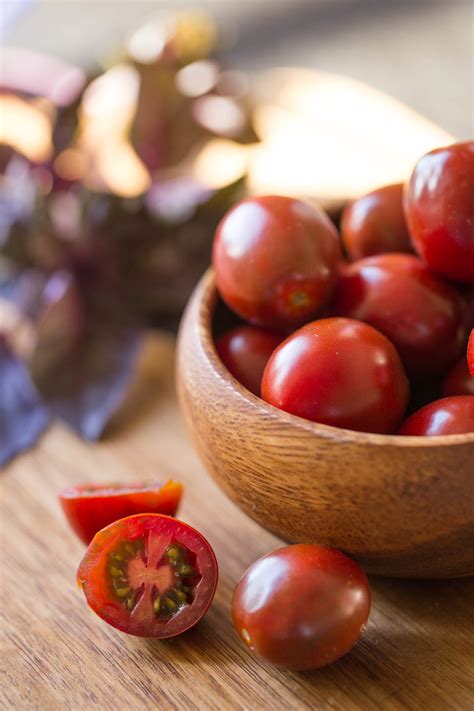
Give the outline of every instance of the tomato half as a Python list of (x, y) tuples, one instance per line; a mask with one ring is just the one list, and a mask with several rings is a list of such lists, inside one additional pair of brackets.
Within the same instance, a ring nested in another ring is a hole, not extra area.
[(59, 496), (60, 502), (67, 519), (73, 530), (84, 543), (88, 544), (97, 532), (111, 523), (125, 517), (140, 513), (159, 513), (174, 516), (179, 505), (183, 490), (182, 484), (169, 479), (165, 484), (153, 482), (145, 482), (130, 484), (83, 484), (68, 488), (61, 492)]
[(114, 522), (96, 534), (86, 552), (78, 570), (78, 583), (83, 590), (89, 605), (94, 612), (109, 624), (126, 633), (138, 636), (163, 639), (175, 636), (194, 626), (204, 615), (212, 602), (217, 585), (218, 569), (216, 558), (210, 545), (201, 533), (179, 520), (159, 514), (139, 514)]
[(258, 656), (275, 665), (299, 671), (322, 667), (338, 659), (350, 650), (360, 635), (368, 619), (371, 602), (370, 588), (364, 572), (352, 559), (337, 550), (311, 544), (295, 544), (275, 551), (259, 559), (248, 569), (235, 589), (232, 604), (232, 613), (234, 624), (242, 640)]

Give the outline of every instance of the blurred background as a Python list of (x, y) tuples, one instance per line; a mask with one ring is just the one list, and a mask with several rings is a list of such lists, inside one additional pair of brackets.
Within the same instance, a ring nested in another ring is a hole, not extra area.
[(213, 13), (223, 30), (219, 55), (233, 67), (253, 71), (274, 66), (298, 65), (340, 73), (366, 82), (405, 102), (459, 138), (470, 137), (473, 127), (473, 3), (469, 0), (211, 0), (193, 4), (180, 0), (2, 0), (4, 43), (50, 52), (87, 67), (112, 56), (129, 35), (132, 28), (156, 13), (197, 6)]
[(0, 0), (1, 57), (0, 76), (0, 438), (7, 433), (6, 444), (0, 441), (0, 463), (35, 442), (52, 417), (60, 417), (85, 438), (98, 439), (128, 389), (144, 334), (151, 328), (176, 329), (190, 293), (208, 265), (214, 230), (226, 210), (246, 193), (295, 195), (322, 205), (336, 222), (345, 202), (384, 184), (405, 181), (418, 158), (431, 149), (473, 135), (473, 6), (471, 0), (211, 0), (192, 4), (179, 0)]

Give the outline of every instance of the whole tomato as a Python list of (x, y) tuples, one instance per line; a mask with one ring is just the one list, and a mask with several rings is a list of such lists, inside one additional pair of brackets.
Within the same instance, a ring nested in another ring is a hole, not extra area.
[(338, 659), (351, 649), (360, 635), (368, 619), (371, 601), (369, 584), (363, 571), (353, 560), (336, 550), (312, 544), (296, 544), (273, 552), (259, 559), (247, 570), (235, 590), (232, 602), (232, 614), (235, 627), (242, 640), (257, 656), (275, 665), (293, 670), (307, 670), (324, 666)]
[(415, 378), (429, 378), (443, 373), (461, 353), (465, 335), (463, 305), (457, 290), (439, 279), (415, 256), (404, 254), (386, 254), (363, 259), (349, 265), (341, 272), (332, 305), (332, 313), (366, 322), (381, 331), (397, 348), (408, 374)]
[(443, 397), (458, 395), (474, 395), (474, 376), (470, 374), (469, 370), (468, 363), (465, 357), (463, 357), (456, 362), (443, 381), (442, 386), (442, 393)]
[(236, 327), (219, 338), (216, 342), (216, 349), (222, 361), (232, 375), (249, 390), (256, 395), (260, 396), (261, 381), (265, 367), (272, 353), (281, 342), (282, 337), (272, 332), (253, 326), (244, 325)]
[(382, 187), (350, 203), (344, 210), (341, 221), (341, 233), (344, 246), (350, 259), (354, 260), (369, 256), (390, 252), (413, 252), (403, 209), (403, 184), (394, 184)]
[(468, 141), (432, 151), (421, 158), (414, 170), (406, 190), (404, 203), (406, 216), (411, 238), (417, 252), (432, 270), (451, 279), (474, 284), (474, 142)]
[(337, 230), (325, 212), (295, 199), (278, 196), (247, 198), (239, 203), (223, 218), (216, 231), (212, 258), (218, 289), (223, 299), (232, 310), (251, 323), (272, 329), (287, 329), (296, 327), (314, 317), (327, 304), (336, 283), (338, 266), (341, 254)]
[(301, 328), (283, 342), (272, 355), (266, 367), (262, 382), (262, 396), (264, 400), (281, 409), (304, 418), (324, 424), (355, 430), (387, 434), (397, 428), (404, 414), (408, 399), (408, 381), (395, 348), (380, 332), (361, 322), (344, 318), (330, 318), (313, 322)]
[(398, 434), (412, 436), (432, 436), (470, 433), (474, 433), (474, 395), (460, 395), (440, 399), (423, 407), (408, 418), (401, 427)]

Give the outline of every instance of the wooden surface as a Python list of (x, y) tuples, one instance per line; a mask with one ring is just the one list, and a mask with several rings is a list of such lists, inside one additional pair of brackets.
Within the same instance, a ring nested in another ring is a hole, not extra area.
[[(237, 639), (229, 617), (231, 591), (247, 565), (281, 543), (236, 509), (206, 476), (186, 438), (176, 404), (172, 380), (173, 340), (165, 338), (150, 341), (143, 363), (142, 375), (122, 412), (101, 444), (87, 446), (62, 426), (54, 426), (37, 448), (16, 460), (1, 474), (2, 496), (1, 527), (2, 549), (1, 601), (3, 617), (1, 660), (3, 675), (0, 694), (2, 709), (133, 711), (137, 709), (231, 709), (287, 711), (293, 709), (388, 711), (392, 709), (443, 711), (472, 709), (474, 696), (472, 669), (474, 658), (474, 579), (432, 582), (373, 579), (373, 610), (364, 637), (350, 654), (328, 669), (303, 674), (289, 673), (264, 666), (250, 656)], [(164, 643), (127, 637), (105, 624), (90, 611), (75, 583), (75, 571), (84, 549), (65, 524), (56, 496), (61, 487), (83, 481), (129, 480), (171, 476), (181, 480), (187, 485), (181, 517), (202, 530), (215, 548), (221, 573), (216, 599), (203, 623), (183, 637)]]
[[(368, 572), (400, 577), (441, 578), (474, 574), (474, 433), (439, 437), (404, 437), (356, 432), (310, 422), (277, 409), (251, 394), (232, 377), (216, 355), (211, 329), (217, 296), (211, 269), (202, 279), (188, 306), (181, 326), (177, 378), (185, 417), (205, 465), (219, 484), (239, 506), (262, 525), (291, 542), (319, 542), (341, 549), (361, 561)], [(216, 315), (215, 329), (226, 315), (221, 309)]]

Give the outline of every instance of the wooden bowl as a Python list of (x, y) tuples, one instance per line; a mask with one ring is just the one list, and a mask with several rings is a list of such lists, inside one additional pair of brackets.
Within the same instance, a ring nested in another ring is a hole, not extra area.
[(251, 394), (232, 377), (218, 357), (213, 344), (218, 297), (211, 269), (204, 276), (196, 289), (183, 318), (179, 337), (177, 367), (178, 392), (183, 415), (200, 456), (214, 479), (237, 505), (260, 524), (289, 542), (316, 542), (336, 547), (355, 557), (369, 573), (401, 577), (442, 578), (474, 574), (474, 434), (424, 438), (362, 433), (313, 423), (279, 410)]

